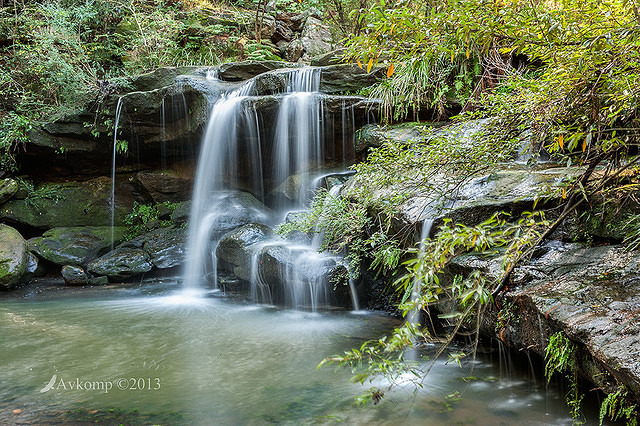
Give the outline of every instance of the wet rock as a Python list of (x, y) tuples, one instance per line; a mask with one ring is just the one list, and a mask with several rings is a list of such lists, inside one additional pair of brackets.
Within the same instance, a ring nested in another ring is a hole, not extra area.
[[(84, 182), (50, 183), (41, 184), (24, 200), (14, 199), (6, 203), (0, 211), (0, 219), (7, 222), (23, 225), (42, 230), (60, 227), (93, 226), (108, 226), (111, 222), (111, 179), (106, 177), (100, 177)], [(115, 225), (122, 225), (125, 216), (131, 211), (133, 204), (133, 195), (131, 186), (125, 182), (116, 185), (116, 196)]]
[[(166, 72), (163, 82), (171, 81), (170, 85), (144, 91), (133, 91), (120, 96), (114, 95), (107, 97), (99, 111), (94, 104), (87, 105), (85, 109), (33, 128), (28, 134), (29, 140), (25, 145), (25, 151), (19, 153), (22, 172), (35, 176), (88, 174), (86, 175), (109, 174), (112, 165), (113, 135), (113, 123), (118, 99), (122, 100), (122, 112), (120, 118), (118, 139), (128, 141), (128, 153), (135, 152), (137, 161), (133, 166), (125, 160), (125, 153), (118, 153), (116, 164), (120, 169), (123, 164), (140, 169), (156, 167), (162, 163), (160, 155), (184, 158), (194, 154), (202, 128), (207, 119), (209, 94), (201, 87), (197, 88), (183, 82), (176, 83), (175, 72)], [(139, 87), (149, 88), (156, 85), (140, 77)]]
[(89, 278), (84, 269), (78, 266), (66, 265), (62, 267), (61, 274), (64, 280), (66, 285), (71, 286), (80, 286), (87, 285)]
[(257, 250), (261, 243), (273, 236), (272, 230), (267, 225), (252, 223), (240, 227), (225, 235), (219, 242), (216, 252), (217, 257), (225, 263), (230, 271), (240, 278), (247, 281), (251, 279), (251, 266), (253, 254)]
[(179, 203), (171, 215), (171, 220), (176, 224), (181, 224), (187, 222), (189, 219), (191, 211), (191, 201), (184, 201), (186, 202)]
[(283, 61), (247, 61), (243, 62), (236, 62), (223, 64), (218, 69), (218, 77), (224, 81), (244, 81), (263, 73), (277, 69), (290, 67), (292, 65)]
[[(112, 246), (111, 238), (112, 232), (112, 227), (65, 227), (61, 228), (54, 228), (47, 231), (40, 237), (33, 238), (28, 241), (29, 249), (41, 258), (58, 265), (84, 266), (90, 261), (106, 253)], [(126, 228), (116, 226), (113, 230), (114, 241), (112, 245), (116, 246), (122, 241)]]
[(199, 67), (188, 66), (186, 67), (162, 67), (148, 73), (137, 75), (131, 81), (134, 91), (145, 92), (162, 88), (174, 84), (179, 76), (195, 72)]
[(101, 286), (108, 285), (109, 281), (108, 277), (104, 276), (100, 276), (96, 277), (92, 277), (88, 279), (88, 284), (92, 286)]
[(251, 223), (260, 223), (264, 224), (269, 223), (274, 216), (273, 212), (249, 193), (237, 191), (218, 195), (212, 201), (212, 207), (208, 208), (216, 215), (210, 230), (211, 238), (218, 239), (228, 232), (243, 225)]
[(141, 237), (143, 240), (143, 248), (149, 255), (151, 263), (158, 269), (167, 269), (184, 264), (186, 257), (187, 234), (186, 229), (180, 228), (170, 228), (168, 229), (159, 229), (146, 234)]
[(11, 227), (0, 223), (0, 289), (10, 289), (18, 283), (26, 270), (28, 259), (28, 254), (27, 243), (18, 231)]
[(275, 72), (273, 73), (266, 73), (254, 78), (254, 93), (259, 96), (280, 94), (286, 92), (286, 84), (284, 74)]
[(0, 205), (6, 202), (14, 196), (18, 190), (18, 185), (16, 181), (12, 179), (9, 178), (0, 180)]
[(98, 259), (89, 263), (87, 268), (88, 272), (97, 275), (106, 276), (111, 280), (127, 279), (133, 276), (151, 271), (153, 267), (148, 253), (141, 249), (124, 247), (120, 247)]

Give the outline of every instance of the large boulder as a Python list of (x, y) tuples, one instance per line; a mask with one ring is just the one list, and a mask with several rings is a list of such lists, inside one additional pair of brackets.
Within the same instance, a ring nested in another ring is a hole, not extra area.
[(120, 247), (89, 263), (87, 268), (88, 272), (96, 275), (107, 276), (110, 281), (125, 280), (137, 275), (151, 271), (153, 267), (148, 253), (142, 249), (127, 247)]
[(121, 242), (126, 231), (124, 227), (66, 227), (50, 229), (41, 236), (28, 240), (29, 249), (41, 258), (58, 265), (84, 266), (90, 261), (99, 257)]
[(335, 47), (330, 27), (322, 22), (321, 20), (309, 15), (306, 21), (300, 40), (304, 48), (304, 53), (302, 60), (308, 63), (312, 58), (326, 53), (332, 51)]
[(206, 214), (211, 217), (209, 232), (212, 238), (217, 240), (228, 232), (243, 225), (251, 223), (270, 223), (274, 217), (274, 212), (268, 208), (248, 192), (234, 191), (216, 195), (210, 199), (210, 205), (205, 207)]
[(28, 260), (28, 250), (27, 243), (18, 231), (11, 227), (0, 223), (0, 288), (5, 289), (9, 289), (16, 285), (25, 272)]
[(263, 224), (257, 224), (253, 223), (242, 226), (227, 234), (220, 240), (216, 250), (217, 259), (220, 261), (219, 266), (232, 272), (238, 277), (247, 281), (251, 280), (252, 270), (252, 260), (256, 251), (261, 247), (261, 243), (263, 243), (273, 235), (272, 229)]
[[(95, 226), (106, 226), (111, 224), (111, 198), (112, 182), (110, 178), (104, 177), (100, 177), (84, 182), (48, 183), (39, 184), (25, 199), (13, 199), (5, 204), (0, 212), (0, 220), (42, 230), (60, 227)], [(121, 180), (116, 186), (115, 225), (122, 225), (125, 216), (131, 211), (133, 204), (133, 196), (132, 189), (129, 183)]]

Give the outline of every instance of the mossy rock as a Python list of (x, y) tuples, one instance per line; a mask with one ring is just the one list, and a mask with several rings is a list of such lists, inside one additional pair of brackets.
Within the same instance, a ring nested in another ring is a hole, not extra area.
[[(12, 200), (4, 204), (0, 212), (0, 220), (44, 230), (59, 227), (94, 226), (106, 226), (111, 224), (111, 178), (101, 177), (84, 182), (46, 183), (37, 186), (35, 190), (23, 200)], [(125, 217), (131, 210), (133, 202), (131, 195), (126, 187), (122, 185), (116, 185), (115, 225), (122, 225)]]
[[(112, 227), (71, 227), (69, 228), (55, 228), (47, 231), (40, 237), (33, 238), (28, 241), (30, 250), (42, 258), (58, 265), (70, 265), (74, 266), (85, 265), (92, 260), (107, 252), (112, 245)], [(122, 240), (126, 229), (122, 227), (113, 227), (113, 244), (118, 245)]]
[(0, 224), (0, 288), (9, 289), (16, 285), (26, 270), (28, 255), (27, 243), (19, 232), (13, 228), (4, 224)]

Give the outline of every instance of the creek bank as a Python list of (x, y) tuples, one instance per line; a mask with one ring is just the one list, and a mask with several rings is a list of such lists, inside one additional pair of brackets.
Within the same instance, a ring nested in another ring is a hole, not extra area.
[[(543, 359), (552, 335), (560, 331), (575, 345), (578, 374), (609, 394), (622, 385), (632, 392), (634, 400), (640, 400), (640, 279), (640, 251), (626, 251), (620, 244), (625, 235), (626, 217), (639, 212), (640, 207), (632, 196), (614, 203), (597, 195), (589, 199), (590, 203), (568, 216), (551, 236), (551, 240), (536, 249), (531, 259), (524, 261), (514, 269), (506, 290), (497, 296), (497, 307), (492, 305), (483, 319), (481, 329), (483, 333), (517, 350), (533, 351)], [(398, 191), (408, 191), (412, 194), (400, 206), (394, 218), (396, 230), (413, 236), (410, 241), (418, 241), (424, 222), (432, 223), (430, 235), (435, 235), (446, 217), (469, 226), (478, 224), (498, 212), (504, 211), (517, 219), (523, 212), (533, 210), (534, 205), (550, 207), (561, 205), (563, 201), (561, 184), (579, 176), (585, 169), (577, 167), (559, 167), (551, 163), (531, 167), (515, 163), (498, 170), (468, 179), (449, 194), (446, 204), (427, 194), (411, 193), (411, 187), (392, 189)], [(466, 276), (477, 270), (499, 282), (502, 272), (501, 260), (490, 255), (462, 255), (452, 260), (442, 279), (450, 279), (455, 275)], [(368, 146), (377, 146), (390, 139), (410, 143), (423, 137), (420, 128), (381, 129), (371, 127), (361, 134)], [(452, 308), (450, 301), (439, 304), (440, 313), (449, 314)], [(553, 210), (547, 219), (555, 220)], [(388, 194), (380, 190), (380, 199)], [(369, 293), (377, 289), (372, 284)]]

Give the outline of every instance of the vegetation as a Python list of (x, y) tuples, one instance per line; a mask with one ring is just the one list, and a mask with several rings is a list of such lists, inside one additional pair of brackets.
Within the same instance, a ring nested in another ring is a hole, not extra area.
[(163, 227), (167, 227), (172, 225), (171, 216), (179, 204), (166, 201), (167, 202), (156, 204), (141, 204), (135, 201), (132, 212), (125, 217), (124, 222), (128, 228), (125, 234), (125, 240), (129, 240), (135, 238), (140, 235), (153, 229)]

